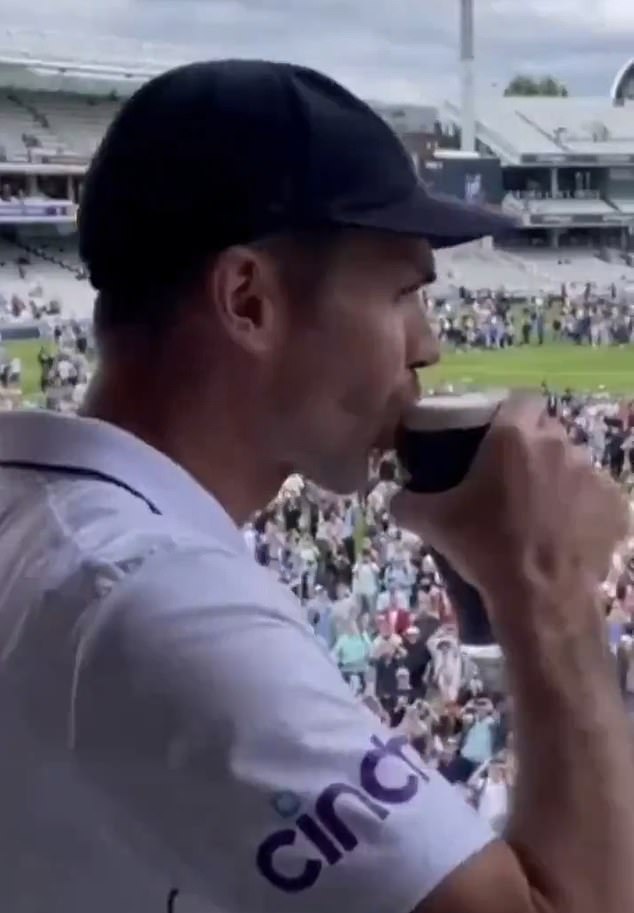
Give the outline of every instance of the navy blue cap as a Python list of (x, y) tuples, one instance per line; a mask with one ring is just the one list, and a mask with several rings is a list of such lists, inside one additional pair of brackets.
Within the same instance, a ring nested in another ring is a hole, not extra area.
[(143, 283), (177, 279), (211, 253), (281, 233), (331, 227), (357, 227), (425, 238), (437, 249), (508, 231), (512, 223), (498, 212), (429, 194), (419, 179), (411, 157), (389, 126), (365, 103), (326, 76), (304, 67), (263, 61), (225, 60), (192, 64), (169, 71), (145, 84), (122, 108), (109, 128), (87, 174), (79, 212), (80, 253), (98, 290), (128, 289)]

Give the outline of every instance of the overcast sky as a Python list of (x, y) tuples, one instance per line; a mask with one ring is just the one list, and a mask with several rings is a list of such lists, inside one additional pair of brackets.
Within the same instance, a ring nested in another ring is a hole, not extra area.
[[(65, 39), (86, 50), (87, 38), (107, 34), (155, 42), (172, 42), (186, 47), (185, 57), (254, 56), (291, 60), (321, 68), (366, 97), (386, 101), (436, 102), (456, 95), (458, 0), (0, 0), (0, 21), (4, 27), (64, 31)], [(496, 85), (502, 88), (515, 72), (550, 73), (564, 80), (575, 94), (606, 95), (618, 68), (634, 54), (634, 0), (476, 0), (479, 83), (484, 90)], [(52, 43), (51, 53), (61, 50)]]

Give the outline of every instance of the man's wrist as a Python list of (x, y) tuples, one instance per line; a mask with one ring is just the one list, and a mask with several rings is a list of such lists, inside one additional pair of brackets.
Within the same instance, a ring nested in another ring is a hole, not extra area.
[(604, 653), (605, 633), (595, 587), (579, 582), (575, 585), (568, 587), (516, 578), (504, 587), (488, 594), (485, 600), (490, 617), (501, 645), (506, 652), (525, 654), (536, 648), (541, 652), (550, 648), (558, 650), (563, 647), (587, 650), (598, 658)]

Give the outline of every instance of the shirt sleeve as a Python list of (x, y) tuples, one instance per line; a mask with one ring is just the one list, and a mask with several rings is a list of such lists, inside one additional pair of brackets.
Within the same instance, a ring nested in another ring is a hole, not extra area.
[(439, 775), (423, 768), (417, 755), (354, 697), (300, 615), (297, 603), (267, 574), (249, 564), (255, 588), (244, 582), (244, 561), (193, 554), (153, 561), (117, 588), (97, 610), (81, 635), (69, 734), (79, 771), (107, 800), (119, 825), (120, 837), (143, 866), (171, 873), (177, 888), (226, 913), (321, 913), (328, 909), (359, 913), (408, 913), (454, 869), (494, 839), (491, 830)]

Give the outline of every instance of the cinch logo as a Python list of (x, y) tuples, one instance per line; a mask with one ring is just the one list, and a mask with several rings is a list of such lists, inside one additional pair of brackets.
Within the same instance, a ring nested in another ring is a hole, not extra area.
[[(403, 754), (403, 748), (409, 741), (404, 737), (393, 738), (384, 743), (380, 739), (372, 737), (374, 748), (364, 755), (360, 765), (360, 788), (344, 783), (329, 784), (316, 798), (313, 815), (301, 814), (295, 819), (294, 826), (277, 831), (265, 839), (257, 849), (256, 865), (263, 877), (277, 888), (287, 893), (301, 892), (313, 886), (318, 881), (324, 865), (335, 866), (346, 853), (352, 852), (358, 844), (358, 838), (337, 810), (337, 800), (343, 796), (353, 799), (364, 807), (380, 821), (384, 821), (390, 814), (390, 807), (406, 803), (416, 796), (421, 779), (428, 782), (430, 778)], [(297, 875), (288, 875), (280, 872), (275, 862), (278, 852), (295, 844), (298, 833), (302, 834), (315, 849), (317, 853), (303, 860), (303, 868)], [(399, 759), (410, 770), (402, 786), (388, 786), (381, 782), (379, 775), (380, 763), (389, 757)], [(299, 801), (285, 793), (282, 797), (286, 812), (278, 806), (281, 815), (295, 814), (299, 807)]]

